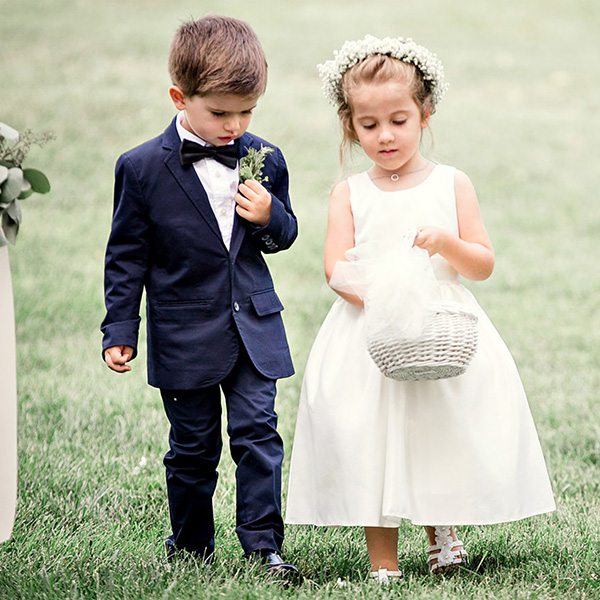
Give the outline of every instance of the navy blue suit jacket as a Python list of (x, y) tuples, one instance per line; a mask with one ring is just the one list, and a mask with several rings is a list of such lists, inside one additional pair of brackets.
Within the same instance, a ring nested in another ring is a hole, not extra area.
[[(256, 227), (235, 214), (230, 250), (225, 247), (215, 216), (193, 166), (182, 167), (179, 157), (179, 139), (174, 119), (163, 134), (123, 154), (116, 164), (113, 221), (106, 252), (105, 269), (105, 299), (107, 314), (101, 326), (104, 350), (110, 346), (127, 345), (137, 351), (142, 291), (146, 290), (148, 381), (153, 386), (168, 389), (192, 389), (218, 383), (229, 373), (238, 356), (240, 337), (255, 368), (267, 378), (275, 379), (292, 375), (294, 371), (280, 313), (283, 309), (262, 254), (287, 249), (297, 237), (297, 222), (292, 210), (288, 193), (288, 172), (282, 153), (278, 148), (266, 156), (263, 174), (269, 180), (263, 184), (272, 195), (271, 218), (265, 227)], [(240, 157), (247, 153), (247, 148), (271, 144), (247, 132), (237, 141)]]

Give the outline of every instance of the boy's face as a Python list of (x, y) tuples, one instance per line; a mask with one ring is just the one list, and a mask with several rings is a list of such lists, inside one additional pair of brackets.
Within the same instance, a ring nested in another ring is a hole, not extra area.
[(177, 86), (172, 86), (169, 91), (171, 97), (177, 109), (185, 111), (182, 123), (184, 128), (200, 137), (208, 143), (217, 146), (224, 145), (244, 134), (250, 123), (252, 116), (252, 111), (256, 106), (258, 97), (248, 97), (231, 94), (210, 94), (203, 96), (185, 96)]

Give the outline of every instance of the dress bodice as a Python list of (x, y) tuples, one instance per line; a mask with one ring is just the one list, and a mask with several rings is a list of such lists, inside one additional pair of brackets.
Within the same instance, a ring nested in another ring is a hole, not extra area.
[[(458, 227), (454, 186), (455, 167), (437, 164), (424, 181), (408, 189), (392, 191), (383, 191), (377, 187), (366, 171), (349, 177), (350, 199), (354, 222), (355, 246), (370, 241), (392, 242), (408, 230), (423, 226), (437, 226), (458, 235)], [(441, 255), (434, 255), (431, 259), (434, 272), (437, 278), (443, 280), (456, 280), (459, 274)]]

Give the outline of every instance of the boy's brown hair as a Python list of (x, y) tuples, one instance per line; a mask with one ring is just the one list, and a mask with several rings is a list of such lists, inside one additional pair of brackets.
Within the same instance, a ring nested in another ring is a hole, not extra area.
[(186, 96), (215, 94), (233, 94), (241, 96), (259, 96), (265, 91), (267, 79), (267, 64), (263, 50), (255, 33), (247, 23), (233, 18), (215, 15), (211, 15), (195, 21), (189, 21), (180, 26), (175, 35), (171, 44), (169, 56), (169, 71), (173, 84), (178, 86)]

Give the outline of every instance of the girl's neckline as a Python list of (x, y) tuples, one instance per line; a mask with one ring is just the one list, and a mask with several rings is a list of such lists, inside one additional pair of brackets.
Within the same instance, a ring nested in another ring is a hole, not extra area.
[(381, 188), (372, 180), (367, 171), (363, 172), (364, 177), (368, 180), (369, 184), (373, 187), (378, 191), (385, 194), (394, 194), (413, 190), (427, 183), (437, 169), (440, 165), (438, 163), (434, 163), (433, 167), (427, 174), (420, 182), (410, 187), (393, 190), (385, 190)]

